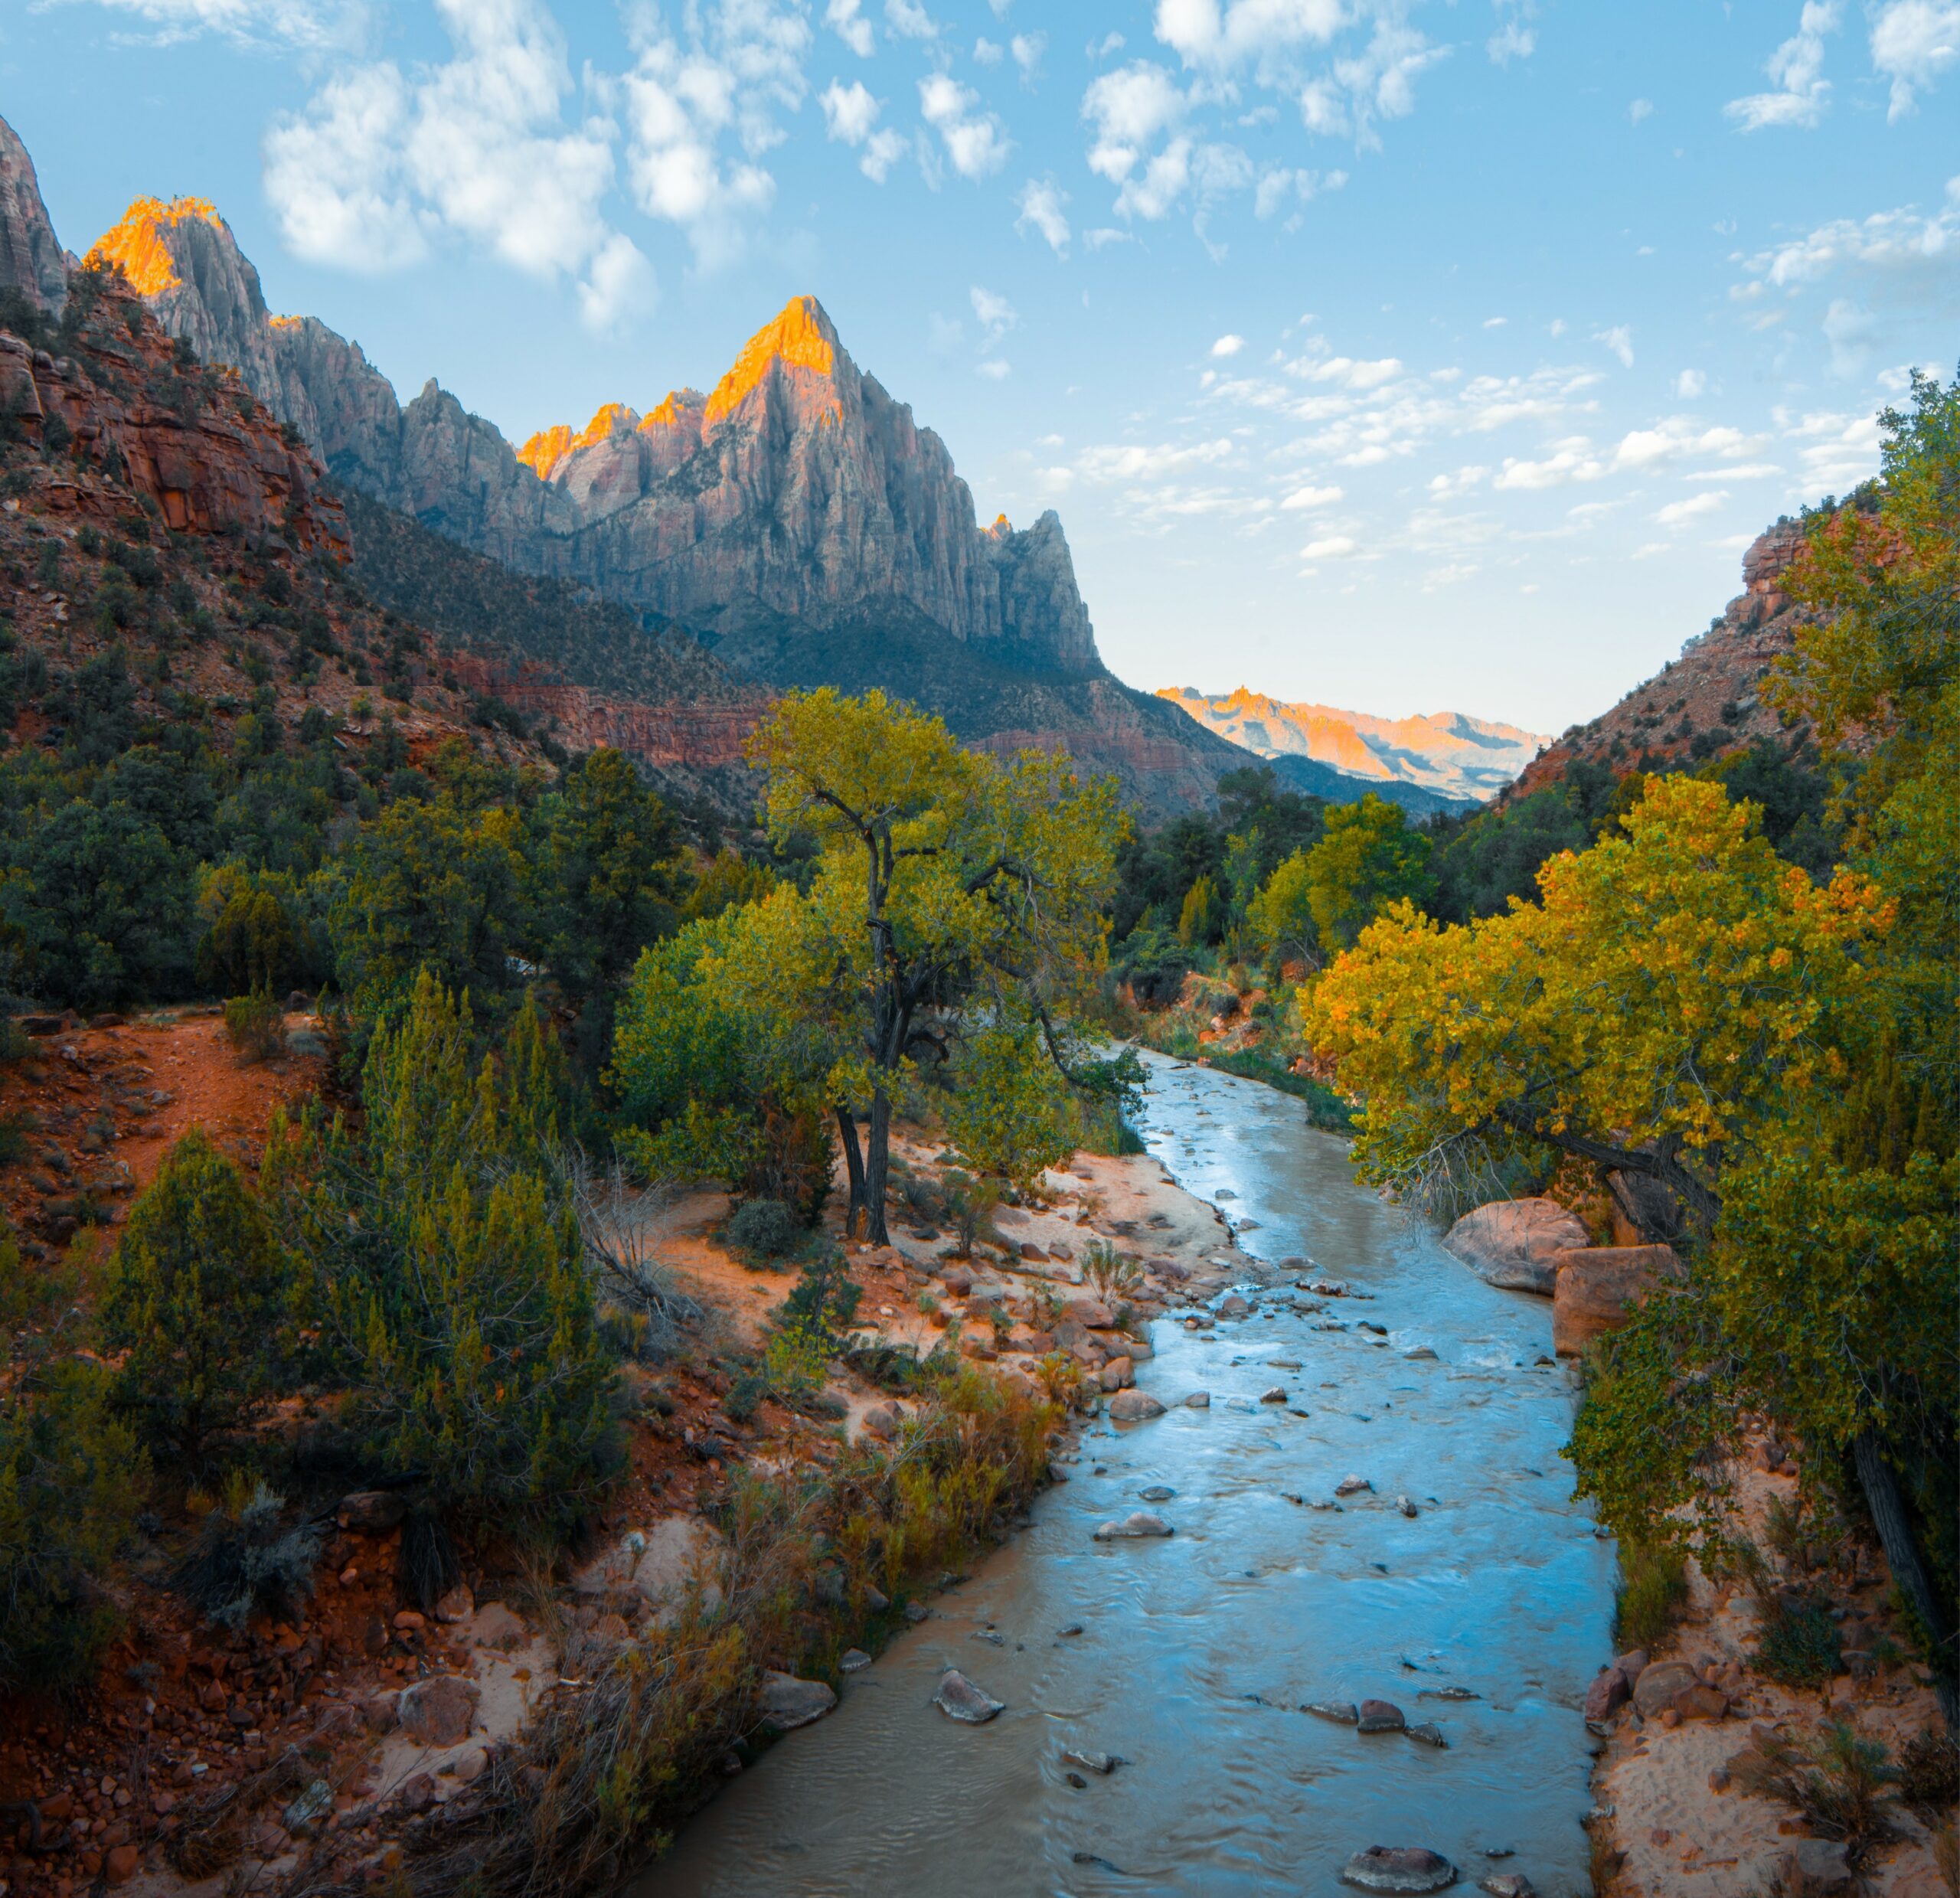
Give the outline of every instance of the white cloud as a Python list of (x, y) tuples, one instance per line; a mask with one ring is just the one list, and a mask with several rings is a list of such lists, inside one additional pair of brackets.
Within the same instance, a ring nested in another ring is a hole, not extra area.
[(328, 77), (303, 110), (276, 118), (265, 137), (265, 188), (287, 243), (311, 260), (369, 270), (413, 262), (431, 236), (445, 231), (474, 243), (528, 274), (546, 279), (583, 276), (581, 305), (588, 321), (608, 328), (652, 294), (652, 273), (634, 246), (609, 226), (599, 207), (616, 175), (612, 127), (602, 120), (567, 127), (563, 108), (573, 85), (557, 23), (536, 0), (507, 0), (490, 9), (462, 0), (437, 0), (453, 56), (420, 71), (411, 85), (391, 62), (347, 69)]
[(1579, 436), (1555, 444), (1550, 454), (1540, 459), (1506, 457), (1492, 484), (1497, 489), (1538, 491), (1577, 482), (1588, 482), (1601, 479), (1608, 471), (1606, 463), (1600, 460), (1586, 438)]
[(1096, 136), (1087, 158), (1092, 170), (1114, 184), (1122, 185), (1142, 158), (1144, 148), (1182, 118), (1190, 103), (1164, 67), (1140, 60), (1117, 70), (1099, 75), (1087, 88), (1082, 103), (1082, 116), (1094, 126)]
[(1737, 459), (1762, 452), (1766, 437), (1749, 436), (1730, 426), (1703, 426), (1690, 418), (1679, 416), (1665, 418), (1648, 428), (1628, 432), (1622, 438), (1614, 454), (1614, 467), (1623, 470), (1652, 468), (1689, 456)]
[(1011, 373), (1011, 368), (1008, 363), (998, 358), (986, 358), (976, 364), (976, 373), (995, 381), (1005, 379)]
[(1822, 77), (1825, 37), (1836, 30), (1841, 18), (1839, 0), (1805, 0), (1796, 33), (1778, 47), (1764, 69), (1775, 89), (1730, 101), (1724, 113), (1746, 132), (1776, 127), (1812, 128), (1819, 123), (1828, 105), (1831, 83)]
[(1493, 0), (1500, 19), (1498, 28), (1486, 42), (1486, 53), (1492, 63), (1507, 67), (1512, 60), (1529, 58), (1535, 50), (1535, 31), (1524, 23), (1532, 9), (1524, 0)]
[(1594, 340), (1604, 346), (1619, 360), (1624, 368), (1632, 368), (1635, 359), (1630, 328), (1625, 325), (1617, 325), (1594, 332)]
[(1302, 548), (1302, 557), (1309, 560), (1351, 557), (1358, 552), (1358, 543), (1351, 535), (1338, 534), (1315, 539)]
[(874, 32), (870, 22), (861, 16), (861, 0), (829, 0), (825, 15), (825, 22), (850, 50), (861, 58), (871, 57), (874, 50)]
[(1323, 174), (1312, 169), (1279, 167), (1268, 168), (1259, 174), (1255, 192), (1255, 214), (1263, 219), (1269, 217), (1293, 199), (1305, 202), (1326, 191), (1340, 190), (1347, 182), (1347, 173), (1338, 169)]
[(1704, 492), (1666, 505), (1655, 512), (1652, 518), (1658, 524), (1671, 528), (1681, 526), (1707, 515), (1720, 510), (1730, 498), (1726, 491), (1720, 490)]
[(1674, 387), (1675, 394), (1680, 399), (1690, 400), (1698, 400), (1706, 392), (1706, 374), (1699, 369), (1688, 368), (1680, 372), (1675, 379)]
[(1225, 358), (1237, 354), (1245, 346), (1244, 338), (1238, 335), (1228, 333), (1218, 338), (1211, 347), (1210, 353), (1214, 358)]
[(1630, 123), (1637, 127), (1653, 113), (1655, 108), (1652, 101), (1644, 97), (1634, 99), (1628, 105), (1627, 115)]
[(1230, 459), (1235, 447), (1230, 437), (1184, 446), (1129, 444), (1096, 446), (1083, 450), (1076, 460), (1077, 469), (1083, 479), (1097, 482), (1151, 481), (1191, 467), (1215, 464)]
[(251, 47), (276, 47), (308, 52), (353, 50), (360, 44), (368, 13), (363, 0), (98, 0), (111, 11), (141, 20), (150, 30), (135, 37), (147, 45), (168, 46), (212, 34)]
[(410, 91), (394, 64), (358, 68), (325, 83), (305, 113), (275, 121), (264, 141), (264, 187), (288, 247), (302, 260), (364, 272), (379, 272), (413, 263), (426, 253), (423, 231), (400, 164), (400, 143), (412, 112)]
[(1018, 201), (1017, 232), (1024, 233), (1031, 226), (1046, 240), (1057, 256), (1067, 256), (1071, 231), (1063, 211), (1069, 197), (1050, 178), (1038, 181), (1030, 179), (1024, 186)]
[(983, 36), (975, 40), (972, 55), (976, 63), (989, 67), (998, 65), (1004, 56), (1004, 49), (998, 43), (988, 40)]
[(1037, 31), (1032, 34), (1015, 34), (1010, 42), (1010, 51), (1024, 80), (1031, 80), (1037, 72), (1047, 44), (1047, 34)]
[(1873, 214), (1863, 220), (1841, 219), (1828, 223), (1798, 239), (1745, 260), (1744, 268), (1751, 276), (1775, 287), (1790, 289), (1817, 283), (1840, 271), (1854, 269), (1874, 273), (1910, 275), (1951, 273), (1960, 263), (1960, 177), (1955, 177), (1946, 185), (1947, 207), (1942, 211), (1924, 215), (1911, 206)]
[(1802, 492), (1808, 498), (1824, 492), (1844, 492), (1877, 472), (1881, 435), (1877, 420), (1868, 410), (1847, 414), (1824, 412), (1807, 414), (1785, 430), (1785, 437), (1797, 444), (1803, 472)]
[(855, 81), (848, 88), (834, 79), (818, 99), (825, 116), (828, 137), (860, 150), (859, 169), (875, 182), (883, 182), (892, 165), (906, 149), (906, 139), (894, 129), (876, 128), (882, 106), (861, 82)]
[(997, 116), (983, 109), (978, 95), (944, 73), (932, 74), (919, 82), (922, 115), (939, 132), (954, 169), (964, 177), (975, 180), (999, 170), (1012, 147)]
[(1396, 358), (1362, 360), (1325, 354), (1314, 349), (1285, 365), (1289, 374), (1317, 384), (1331, 384), (1346, 390), (1363, 391), (1376, 388), (1405, 374), (1403, 363)]
[(1303, 485), (1287, 494), (1279, 505), (1284, 509), (1292, 511), (1312, 511), (1335, 504), (1344, 498), (1344, 491), (1340, 485)]
[(928, 42), (939, 37), (939, 26), (917, 0), (885, 0), (885, 16), (889, 28), (902, 37)]
[(1018, 315), (1007, 298), (976, 284), (970, 289), (970, 301), (975, 317), (991, 338), (997, 338), (1018, 323)]
[(1885, 0), (1873, 14), (1869, 47), (1873, 67), (1892, 80), (1888, 116), (1895, 121), (1914, 110), (1918, 93), (1929, 89), (1939, 74), (1960, 58), (1960, 5), (1953, 0)]

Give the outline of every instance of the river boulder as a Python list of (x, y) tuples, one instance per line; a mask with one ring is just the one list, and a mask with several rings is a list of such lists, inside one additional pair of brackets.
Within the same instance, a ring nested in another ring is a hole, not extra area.
[(964, 1723), (980, 1725), (992, 1720), (1002, 1710), (1004, 1704), (996, 1701), (958, 1669), (948, 1668), (943, 1674), (933, 1700), (948, 1717)]
[(1147, 1421), (1162, 1415), (1165, 1406), (1155, 1397), (1132, 1387), (1119, 1390), (1110, 1400), (1106, 1413), (1112, 1420), (1122, 1422)]
[(1121, 1539), (1142, 1539), (1168, 1537), (1175, 1531), (1158, 1516), (1147, 1511), (1138, 1511), (1120, 1520), (1107, 1521), (1099, 1525), (1093, 1532), (1093, 1538), (1099, 1542)]
[(1558, 1253), (1553, 1318), (1554, 1350), (1560, 1356), (1578, 1356), (1592, 1340), (1623, 1327), (1658, 1285), (1683, 1277), (1681, 1262), (1671, 1248), (1663, 1244), (1638, 1246), (1571, 1249)]
[(1454, 1864), (1440, 1854), (1423, 1847), (1374, 1846), (1351, 1857), (1340, 1873), (1342, 1883), (1370, 1892), (1400, 1894), (1423, 1894), (1441, 1891), (1456, 1882), (1459, 1874)]
[(837, 1704), (836, 1693), (825, 1683), (799, 1678), (785, 1672), (771, 1670), (766, 1672), (760, 1695), (761, 1710), (767, 1723), (776, 1730), (786, 1732), (812, 1723), (829, 1713)]
[(1445, 1248), (1493, 1285), (1551, 1295), (1555, 1287), (1558, 1253), (1589, 1245), (1590, 1236), (1583, 1223), (1559, 1202), (1544, 1197), (1485, 1204), (1457, 1220), (1443, 1240)]

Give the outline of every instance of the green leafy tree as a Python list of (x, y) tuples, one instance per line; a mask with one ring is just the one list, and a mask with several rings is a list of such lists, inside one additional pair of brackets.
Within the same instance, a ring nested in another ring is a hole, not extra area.
[(1289, 951), (1310, 962), (1315, 960), (1318, 936), (1312, 901), (1312, 884), (1305, 851), (1297, 851), (1275, 868), (1248, 907), (1247, 923), (1256, 939), (1285, 958)]
[(426, 969), (374, 1034), (362, 1076), (361, 1129), (312, 1121), (276, 1130), (264, 1172), (282, 1235), (314, 1271), (331, 1375), (351, 1390), (371, 1453), (397, 1469), (419, 1471), (441, 1504), (490, 1522), (563, 1521), (578, 1512), (616, 1468), (618, 1447), (609, 1406), (615, 1372), (598, 1329), (570, 1184), (557, 1161), (560, 1061), (528, 1002), (518, 1011), (499, 1054), (479, 1058), (469, 1011)]
[(1204, 874), (1197, 878), (1185, 893), (1179, 911), (1177, 925), (1178, 939), (1189, 948), (1201, 948), (1218, 941), (1225, 923), (1225, 903), (1211, 875)]
[[(788, 888), (740, 913), (756, 924), (721, 962), (721, 976), (760, 1010), (802, 1021), (838, 1052), (827, 1080), (851, 1182), (851, 1223), (862, 1213), (871, 1239), (884, 1243), (890, 1114), (899, 1083), (923, 1056), (938, 1059), (963, 1032), (1009, 1014), (1036, 1024), (1044, 1055), (1085, 1086), (1108, 1088), (1110, 1072), (1089, 1061), (1067, 1026), (1073, 1011), (1088, 998), (1102, 965), (1102, 907), (1113, 885), (1114, 803), (1111, 786), (1080, 785), (1063, 760), (1027, 753), (1009, 765), (961, 749), (942, 722), (871, 694), (851, 700), (828, 689), (786, 696), (751, 741), (750, 757), (766, 772), (770, 831), (780, 844), (808, 834), (819, 851), (808, 897)], [(868, 1106), (867, 1138), (861, 1151), (854, 1106)]]
[(105, 1345), (122, 1360), (114, 1386), (118, 1405), (138, 1419), (145, 1438), (189, 1464), (199, 1464), (215, 1438), (252, 1424), (281, 1387), (281, 1370), (289, 1359), (294, 1321), (295, 1271), (239, 1165), (195, 1128), (180, 1138), (131, 1211), (112, 1257), (99, 1318)]
[(1034, 1188), (1045, 1169), (1058, 1165), (1074, 1150), (1077, 1123), (1068, 1084), (1045, 1057), (1035, 1023), (1002, 1020), (983, 1026), (962, 1039), (953, 1062), (946, 1127), (962, 1155), (982, 1171), (999, 1175), (1022, 1191)]
[(1404, 811), (1369, 792), (1355, 804), (1331, 806), (1325, 815), (1325, 836), (1306, 855), (1307, 900), (1320, 940), (1331, 950), (1349, 947), (1375, 916), (1399, 900), (1420, 903), (1429, 894), (1429, 839), (1409, 826)]

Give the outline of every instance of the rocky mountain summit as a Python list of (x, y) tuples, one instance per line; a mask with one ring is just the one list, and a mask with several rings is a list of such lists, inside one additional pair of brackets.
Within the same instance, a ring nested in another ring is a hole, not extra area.
[(1450, 801), (1485, 800), (1512, 782), (1550, 739), (1511, 725), (1488, 722), (1451, 711), (1393, 720), (1310, 703), (1289, 703), (1243, 688), (1227, 694), (1206, 694), (1187, 687), (1161, 688), (1158, 696), (1175, 704), (1217, 733), (1270, 760), (1310, 760), (1380, 791), (1396, 785), (1415, 786)]
[(36, 309), (58, 315), (66, 303), (68, 263), (47, 217), (31, 159), (12, 128), (0, 119), (0, 288), (18, 289)]
[(944, 443), (854, 363), (818, 301), (800, 296), (753, 338), (713, 390), (676, 390), (647, 410), (608, 403), (580, 431), (561, 424), (517, 447), (431, 381), (405, 406), (358, 348), (315, 319), (273, 315), (256, 271), (212, 205), (142, 199), (90, 252), (90, 262), (120, 268), (168, 330), (207, 360), (235, 365), (253, 391), (313, 446), (337, 481), (518, 572), (570, 581), (639, 614), (648, 627), (683, 629), (730, 668), (769, 685), (880, 686), (939, 712), (966, 741), (1003, 750), (1030, 743), (1067, 750), (1088, 770), (1113, 772), (1131, 799), (1160, 812), (1209, 802), (1219, 775), (1246, 763), (1246, 754), (1166, 704), (1122, 684), (1102, 665), (1060, 520), (1051, 511), (1019, 531), (1002, 518), (984, 529)]

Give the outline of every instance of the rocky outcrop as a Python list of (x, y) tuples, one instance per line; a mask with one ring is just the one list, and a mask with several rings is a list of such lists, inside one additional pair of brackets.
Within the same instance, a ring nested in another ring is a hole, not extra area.
[(1550, 1295), (1553, 1292), (1559, 1257), (1565, 1251), (1587, 1246), (1589, 1236), (1583, 1221), (1554, 1200), (1535, 1197), (1487, 1204), (1457, 1220), (1442, 1242), (1446, 1250), (1494, 1285)]
[(1804, 611), (1785, 590), (1787, 573), (1805, 546), (1805, 524), (1784, 518), (1756, 538), (1743, 557), (1743, 590), (1703, 632), (1687, 641), (1679, 657), (1589, 724), (1570, 728), (1527, 766), (1509, 794), (1514, 798), (1558, 782), (1574, 762), (1604, 765), (1619, 773), (1677, 766), (1767, 740), (1786, 750), (1802, 743), (1808, 733), (1801, 727), (1788, 730), (1762, 691), (1776, 659), (1794, 650)]
[(1578, 1356), (1593, 1339), (1622, 1328), (1659, 1285), (1682, 1277), (1681, 1263), (1672, 1249), (1663, 1244), (1634, 1246), (1575, 1249), (1557, 1254), (1553, 1318), (1554, 1350), (1559, 1356)]
[(19, 291), (35, 308), (58, 315), (66, 304), (67, 263), (46, 211), (31, 159), (11, 126), (0, 119), (0, 289)]

